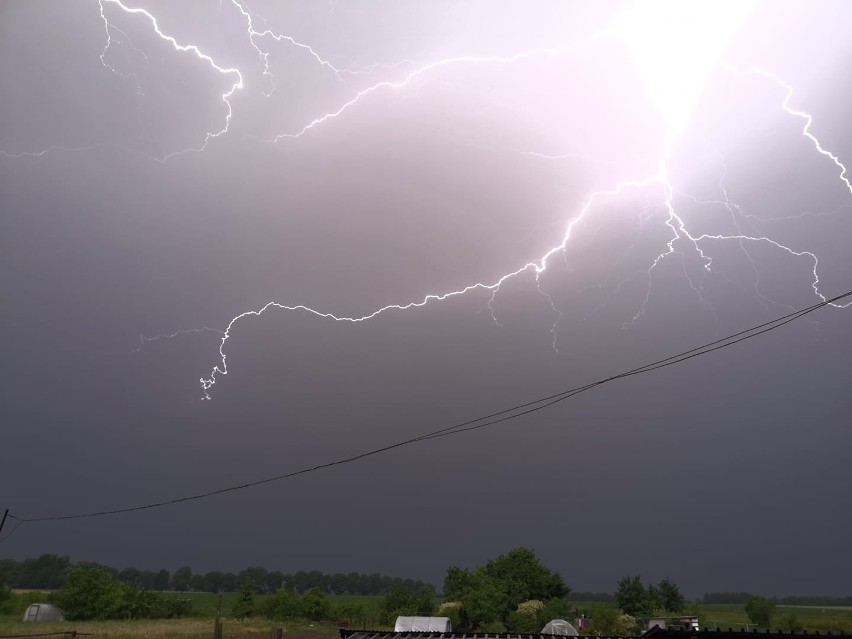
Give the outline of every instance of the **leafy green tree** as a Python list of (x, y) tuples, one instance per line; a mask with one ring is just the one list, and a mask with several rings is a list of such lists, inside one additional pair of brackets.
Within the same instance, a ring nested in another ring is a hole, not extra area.
[[(444, 594), (447, 599), (462, 602), (461, 614), (464, 626), (472, 628), (484, 628), (493, 622), (512, 622), (509, 617), (517, 611), (517, 606), (522, 602), (532, 600), (547, 601), (564, 597), (570, 592), (560, 575), (549, 570), (537, 558), (532, 550), (520, 546), (489, 561), (485, 565), (471, 570), (454, 567), (449, 567), (444, 580)], [(529, 625), (516, 615), (515, 625)]]
[(282, 587), (265, 599), (262, 605), (262, 611), (264, 615), (272, 619), (277, 620), (293, 619), (302, 615), (301, 597), (297, 594)]
[(664, 610), (674, 613), (679, 613), (683, 611), (685, 606), (685, 600), (676, 584), (667, 578), (659, 582), (657, 588), (659, 595), (661, 606)]
[(523, 601), (534, 600), (545, 600), (566, 597), (570, 591), (559, 574), (551, 571), (540, 562), (532, 550), (524, 547), (518, 547), (486, 563), (485, 568), (486, 574), (505, 586), (509, 605), (514, 608)]
[(178, 569), (172, 576), (169, 584), (172, 590), (177, 591), (189, 591), (191, 581), (193, 575), (191, 567), (185, 566)]
[(232, 606), (232, 614), (235, 618), (242, 619), (249, 617), (254, 613), (255, 606), (254, 597), (254, 587), (252, 583), (249, 579), (245, 579), (237, 599)]
[(650, 615), (658, 611), (664, 609), (661, 593), (657, 586), (649, 583), (645, 597), (645, 609)]
[(105, 619), (120, 617), (123, 594), (123, 586), (115, 580), (110, 572), (97, 566), (71, 568), (68, 572), (64, 586), (54, 595), (54, 600), (62, 608), (66, 618), (73, 621), (78, 620)]
[(415, 608), (414, 597), (407, 589), (400, 585), (397, 585), (392, 587), (384, 597), (383, 608), (387, 612), (389, 617), (401, 615), (411, 615), (415, 613)]
[(27, 559), (22, 562), (16, 576), (14, 587), (30, 589), (44, 588), (49, 589), (57, 589), (62, 587), (67, 572), (71, 565), (69, 557), (52, 554), (44, 554), (35, 559)]
[(413, 604), (417, 615), (422, 616), (432, 616), (435, 609), (434, 592), (434, 588), (427, 586), (422, 586), (413, 598)]
[(6, 603), (10, 600), (12, 595), (11, 590), (8, 586), (6, 576), (4, 573), (0, 572), (0, 609), (4, 608)]
[(775, 604), (766, 598), (758, 596), (752, 596), (745, 605), (745, 611), (747, 615), (752, 623), (761, 627), (766, 628), (770, 626), (775, 607)]
[(635, 636), (639, 627), (636, 618), (622, 611), (612, 607), (607, 606), (602, 608), (596, 609), (592, 618), (592, 628), (594, 633), (599, 636), (624, 637)]
[(470, 588), (472, 581), (471, 571), (453, 566), (452, 566), (448, 568), (443, 584), (443, 595), (449, 600), (456, 600), (460, 599), (463, 593)]
[(330, 611), (330, 606), (329, 602), (318, 587), (309, 590), (302, 598), (301, 602), (303, 615), (307, 618), (316, 621), (327, 619)]
[(123, 583), (140, 585), (141, 583), (142, 573), (137, 569), (133, 567), (126, 567), (119, 572), (118, 579)]
[(462, 601), (467, 624), (472, 629), (482, 629), (491, 623), (508, 617), (511, 607), (508, 596), (504, 587), (500, 582), (489, 576), (481, 568), (476, 570), (476, 581), (474, 586), (469, 589), (463, 594)]
[(618, 608), (626, 614), (633, 616), (642, 616), (651, 613), (650, 604), (646, 591), (639, 576), (626, 576), (618, 582), (618, 588), (615, 594), (615, 602)]

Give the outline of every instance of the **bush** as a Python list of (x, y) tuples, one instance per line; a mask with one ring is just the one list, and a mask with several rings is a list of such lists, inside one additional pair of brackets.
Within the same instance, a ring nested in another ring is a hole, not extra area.
[(322, 593), (319, 588), (311, 588), (302, 598), (302, 611), (304, 616), (309, 619), (315, 621), (323, 620), (328, 618), (330, 610), (330, 605), (328, 601)]
[(252, 616), (255, 608), (254, 597), (254, 588), (251, 581), (245, 579), (241, 590), (237, 599), (232, 606), (232, 616), (238, 619), (243, 619)]
[(123, 596), (123, 585), (116, 581), (110, 572), (97, 566), (73, 568), (68, 572), (64, 586), (53, 598), (63, 611), (67, 620), (99, 620), (125, 617), (121, 608)]
[(758, 596), (754, 596), (749, 599), (745, 606), (745, 611), (752, 623), (764, 628), (769, 628), (773, 614), (774, 614), (775, 604), (768, 599)]
[(300, 617), (302, 613), (301, 597), (297, 594), (284, 588), (279, 588), (274, 594), (266, 598), (262, 603), (260, 609), (261, 614), (271, 619), (278, 621)]
[(364, 606), (360, 604), (345, 603), (332, 604), (330, 615), (332, 619), (342, 626), (350, 626), (359, 623), (365, 616)]
[(437, 609), (436, 616), (449, 618), (451, 622), (453, 630), (458, 630), (462, 628), (462, 602), (458, 601), (448, 601), (441, 604)]

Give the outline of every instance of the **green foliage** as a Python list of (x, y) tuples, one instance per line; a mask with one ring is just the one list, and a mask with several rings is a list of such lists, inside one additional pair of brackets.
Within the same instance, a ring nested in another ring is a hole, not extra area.
[(639, 576), (626, 576), (620, 580), (614, 598), (617, 607), (626, 614), (634, 616), (647, 616), (659, 611), (665, 611), (671, 613), (679, 613), (683, 611), (685, 604), (685, 600), (678, 588), (672, 581), (666, 578), (662, 580), (656, 585), (651, 584), (645, 589)]
[(191, 567), (185, 566), (178, 569), (171, 577), (170, 584), (171, 589), (175, 591), (186, 591), (190, 590), (190, 586), (193, 574)]
[(237, 599), (232, 606), (232, 616), (238, 619), (244, 619), (252, 616), (255, 610), (254, 591), (254, 587), (252, 583), (249, 579), (245, 579)]
[(537, 559), (533, 551), (522, 546), (487, 562), (485, 565), (473, 569), (449, 568), (444, 581), (444, 593), (447, 598), (462, 602), (460, 629), (485, 628), (490, 622), (499, 621), (514, 626), (528, 626), (530, 621), (513, 615), (521, 602), (532, 600), (548, 601), (565, 597), (570, 592), (560, 575), (549, 570)]
[(645, 589), (639, 576), (626, 576), (619, 581), (617, 590), (615, 596), (615, 602), (617, 606), (623, 613), (633, 616), (643, 616), (651, 613), (653, 609), (649, 600)]
[(752, 623), (764, 628), (769, 628), (775, 608), (775, 604), (767, 598), (758, 596), (752, 596), (745, 605), (745, 612)]
[(636, 618), (618, 609), (608, 606), (595, 609), (592, 619), (592, 629), (595, 635), (610, 636), (618, 636), (622, 637), (635, 636), (639, 630)]
[(780, 629), (787, 630), (791, 632), (800, 632), (804, 630), (804, 626), (795, 612), (789, 612), (784, 615), (780, 624)]
[(123, 583), (117, 580), (114, 572), (96, 565), (78, 566), (68, 571), (64, 586), (49, 598), (63, 610), (66, 620), (77, 620), (134, 619), (143, 618), (171, 618), (189, 615), (191, 611), (191, 603), (188, 599), (184, 600), (169, 599), (133, 583)]
[(678, 587), (670, 579), (666, 578), (659, 582), (657, 589), (659, 595), (660, 607), (664, 610), (673, 613), (679, 613), (683, 611), (685, 606), (685, 599), (680, 592)]
[(304, 595), (301, 602), (303, 615), (308, 619), (316, 621), (327, 619), (330, 611), (330, 604), (319, 588), (313, 588)]
[(480, 629), (492, 622), (507, 618), (512, 607), (505, 588), (500, 582), (487, 574), (483, 568), (477, 568), (474, 572), (474, 577), (472, 586), (462, 594), (463, 610), (462, 624), (471, 629)]
[(7, 584), (6, 578), (4, 574), (0, 572), (0, 608), (6, 605), (5, 604), (11, 600), (11, 591)]
[(91, 567), (75, 567), (69, 571), (63, 588), (54, 596), (54, 600), (62, 609), (67, 620), (101, 620), (123, 617), (121, 607), (123, 596), (123, 585), (117, 582), (109, 571), (92, 565)]
[(513, 632), (530, 634), (539, 632), (543, 615), (545, 604), (539, 600), (530, 600), (520, 603), (515, 611), (509, 614), (507, 625)]
[(282, 587), (277, 590), (274, 594), (266, 598), (261, 605), (260, 611), (264, 616), (278, 621), (294, 619), (302, 615), (301, 597), (295, 593)]
[(365, 618), (365, 609), (362, 604), (341, 602), (339, 603), (331, 602), (330, 615), (332, 619), (342, 626), (350, 626), (358, 623)]
[(458, 601), (444, 601), (438, 608), (436, 615), (437, 616), (449, 617), (453, 629), (455, 630), (463, 627), (462, 614), (462, 602)]

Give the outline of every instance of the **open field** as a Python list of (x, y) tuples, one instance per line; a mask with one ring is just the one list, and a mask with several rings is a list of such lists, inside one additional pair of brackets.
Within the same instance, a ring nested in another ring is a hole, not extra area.
[[(96, 637), (112, 639), (213, 639), (214, 625), (212, 619), (190, 618), (186, 619), (166, 620), (106, 621), (48, 623), (0, 622), (0, 637), (38, 633), (68, 632), (75, 629), (78, 633), (92, 633)], [(293, 627), (263, 619), (256, 619), (248, 621), (239, 621), (227, 620), (223, 622), (223, 639), (268, 639), (273, 628), (284, 627), (286, 639), (332, 639), (338, 636), (336, 625), (318, 624), (311, 626), (297, 625)]]
[[(0, 617), (0, 638), (35, 633), (66, 632), (75, 630), (79, 633), (90, 633), (105, 639), (213, 639), (213, 626), (220, 595), (208, 593), (164, 593), (169, 596), (190, 598), (193, 603), (192, 616), (185, 619), (117, 621), (67, 622), (34, 625), (20, 621), (23, 611), (8, 612)], [(314, 622), (277, 622), (263, 618), (255, 618), (243, 621), (231, 619), (230, 611), (239, 593), (223, 593), (222, 598), (223, 639), (268, 639), (273, 628), (284, 628), (284, 639), (335, 639), (337, 635), (337, 621)], [(773, 620), (772, 628), (829, 632), (852, 632), (852, 607), (804, 606), (777, 606)], [(742, 604), (703, 604), (696, 607), (702, 627), (710, 630), (717, 628), (750, 629), (754, 627), (749, 621)], [(329, 601), (340, 604), (359, 605), (366, 611), (377, 610), (384, 598), (377, 596), (330, 596)], [(596, 611), (604, 607), (612, 607), (612, 603), (596, 602), (576, 602), (578, 610), (594, 618)], [(259, 594), (254, 600), (259, 605), (265, 597)], [(383, 629), (371, 623), (372, 629)]]

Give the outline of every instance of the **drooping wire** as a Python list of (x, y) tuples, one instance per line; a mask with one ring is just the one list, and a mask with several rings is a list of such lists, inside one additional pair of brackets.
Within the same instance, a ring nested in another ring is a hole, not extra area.
[(8, 515), (19, 522), (7, 538), (23, 523), (81, 519), (148, 510), (206, 498), (230, 492), (238, 491), (307, 474), (331, 467), (350, 463), (412, 444), (480, 429), (518, 418), (543, 409), (599, 386), (621, 379), (653, 371), (728, 347), (781, 327), (818, 309), (852, 296), (851, 291), (797, 310), (783, 316), (697, 347), (600, 380), (527, 402), (480, 417), (357, 454), (278, 475), (210, 491), (142, 505), (66, 515), (27, 517)]

